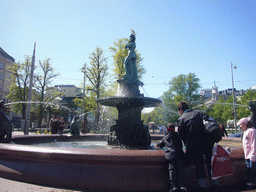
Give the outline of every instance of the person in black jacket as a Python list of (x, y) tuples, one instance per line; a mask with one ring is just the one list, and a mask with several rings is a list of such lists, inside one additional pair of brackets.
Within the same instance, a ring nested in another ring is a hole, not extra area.
[(174, 125), (170, 123), (167, 127), (167, 132), (161, 141), (161, 142), (157, 143), (156, 148), (156, 150), (159, 146), (161, 148), (166, 147), (165, 152), (165, 157), (168, 162), (169, 166), (168, 168), (169, 172), (170, 186), (170, 192), (178, 191), (185, 192), (187, 191), (186, 186), (186, 180), (185, 167), (184, 160), (185, 156), (184, 152), (182, 148), (182, 142), (179, 136), (175, 131), (175, 127)]
[(207, 142), (207, 137), (204, 126), (203, 121), (203, 113), (198, 110), (190, 110), (188, 104), (184, 101), (179, 103), (177, 107), (179, 112), (181, 116), (178, 120), (178, 132), (186, 148), (186, 152), (185, 155), (187, 163), (194, 163), (196, 167), (196, 176), (200, 192), (201, 191), (206, 191), (207, 185), (205, 172), (204, 167), (204, 163), (206, 163), (209, 178), (211, 178), (211, 163), (212, 151), (213, 145)]
[(59, 129), (59, 123), (60, 117), (58, 114), (56, 117), (52, 122), (52, 132), (50, 133), (54, 134), (57, 134)]

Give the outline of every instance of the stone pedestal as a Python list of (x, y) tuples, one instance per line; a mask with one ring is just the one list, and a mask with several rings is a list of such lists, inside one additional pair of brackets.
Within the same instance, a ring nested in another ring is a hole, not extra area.
[(131, 148), (144, 149), (149, 148), (151, 143), (149, 131), (147, 126), (143, 124), (143, 121), (141, 121), (141, 112), (144, 107), (154, 107), (160, 104), (162, 100), (146, 97), (140, 94), (139, 87), (142, 84), (139, 80), (133, 83), (129, 83), (122, 79), (123, 80), (118, 80), (118, 92), (117, 97), (113, 97), (100, 99), (97, 102), (103, 105), (108, 106), (116, 107), (118, 111), (118, 120), (116, 120), (116, 124), (111, 127), (110, 132), (108, 138), (108, 144), (111, 145), (123, 146), (127, 148)]
[(130, 106), (128, 102), (126, 105), (117, 106), (118, 112), (118, 120), (116, 120), (116, 124), (112, 126), (108, 137), (108, 144), (111, 145), (117, 145), (124, 146), (127, 148), (148, 148), (151, 144), (149, 131), (147, 126), (143, 124), (143, 121), (141, 121), (141, 111), (144, 107), (138, 107)]
[(143, 84), (141, 83), (143, 82), (138, 81), (132, 82), (134, 83), (129, 83), (122, 79), (119, 79), (118, 82), (118, 89), (117, 96), (122, 97), (139, 97), (144, 95), (140, 94), (139, 88), (139, 85)]

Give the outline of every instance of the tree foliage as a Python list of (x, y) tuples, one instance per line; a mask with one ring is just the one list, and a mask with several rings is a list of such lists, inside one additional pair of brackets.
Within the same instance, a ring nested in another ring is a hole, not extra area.
[(104, 52), (100, 47), (96, 47), (95, 51), (91, 53), (90, 53), (89, 57), (90, 61), (90, 66), (86, 67), (86, 71), (85, 74), (87, 79), (89, 80), (90, 84), (87, 89), (93, 92), (95, 94), (91, 94), (91, 96), (94, 96), (94, 105), (96, 109), (95, 120), (96, 123), (98, 123), (100, 114), (99, 111), (99, 105), (96, 101), (101, 98), (104, 94), (106, 90), (106, 83), (108, 72), (108, 67), (107, 62), (108, 58), (104, 56)]
[[(209, 109), (205, 112), (209, 115), (214, 118), (217, 122), (224, 123), (229, 119), (232, 119), (232, 110), (231, 106), (232, 102), (232, 94), (231, 97), (230, 95), (226, 101), (221, 96), (219, 99), (214, 105), (212, 109)], [(228, 103), (231, 102), (230, 104)]]
[(35, 82), (35, 86), (34, 86), (39, 93), (40, 94), (36, 96), (37, 101), (38, 101), (42, 102), (39, 104), (38, 111), (39, 116), (38, 118), (40, 127), (42, 120), (44, 111), (47, 106), (47, 104), (46, 103), (52, 100), (57, 97), (62, 95), (62, 93), (57, 93), (53, 95), (50, 96), (52, 97), (45, 97), (45, 93), (52, 81), (55, 77), (59, 76), (59, 74), (54, 72), (54, 68), (51, 65), (50, 60), (51, 59), (47, 58), (42, 62), (43, 61), (39, 61), (39, 65), (37, 67), (38, 72), (34, 75)]
[[(213, 117), (216, 121), (223, 123), (225, 123), (229, 120), (233, 120), (234, 118), (234, 114), (233, 99), (233, 95), (230, 95), (225, 101), (221, 96), (219, 99), (214, 105), (214, 106), (206, 111), (209, 115)], [(236, 108), (236, 114), (237, 120), (238, 120), (244, 117), (249, 117), (251, 113), (251, 111), (247, 108), (249, 107), (248, 103), (253, 100), (256, 100), (256, 90), (253, 90), (249, 89), (243, 96), (235, 98)]]
[(246, 117), (250, 116), (251, 112), (248, 108), (249, 105), (248, 105), (250, 101), (255, 101), (256, 99), (256, 90), (249, 89), (237, 102), (239, 104), (236, 109), (237, 113), (237, 118), (240, 119), (244, 117)]
[(172, 92), (174, 95), (174, 101), (177, 103), (181, 101), (185, 101), (189, 104), (190, 108), (197, 106), (200, 99), (199, 88), (201, 87), (199, 83), (199, 80), (194, 73), (190, 73), (187, 75), (182, 74), (178, 76), (173, 78), (169, 83), (170, 85), (169, 92)]
[(180, 115), (177, 111), (177, 104), (182, 101), (186, 101), (190, 104), (190, 108), (202, 108), (201, 99), (200, 95), (198, 94), (198, 90), (200, 87), (199, 80), (194, 73), (190, 73), (187, 75), (180, 75), (176, 77), (175, 77), (169, 82), (170, 86), (168, 91), (164, 92), (163, 97), (162, 95), (163, 104), (155, 108), (151, 113), (142, 115), (142, 119), (146, 122), (152, 121), (160, 125), (160, 124), (165, 125), (169, 123), (176, 123)]
[[(84, 113), (91, 111), (96, 110), (96, 96), (95, 92), (87, 91), (86, 90), (85, 96), (84, 111), (82, 112), (86, 112)], [(73, 101), (76, 106), (81, 107), (82, 107), (83, 103), (83, 99), (79, 98), (75, 98)]]
[(90, 52), (89, 59), (91, 60), (90, 63), (91, 66), (86, 68), (86, 72), (85, 74), (92, 86), (92, 91), (96, 93), (96, 99), (99, 99), (101, 94), (105, 93), (104, 92), (104, 88), (106, 84), (106, 78), (108, 74), (108, 67), (107, 62), (108, 58), (104, 57), (104, 52), (100, 47), (96, 47), (95, 51), (91, 53)]
[[(28, 97), (28, 88), (30, 79), (31, 67), (31, 61), (32, 63), (31, 57), (27, 56), (25, 56), (25, 60), (23, 63), (17, 62), (19, 63), (13, 63), (12, 67), (10, 68), (12, 80), (9, 94), (6, 96), (13, 102), (23, 102), (27, 101)], [(21, 112), (23, 120), (24, 119), (25, 119), (26, 112), (26, 108), (27, 104), (25, 103), (19, 103), (21, 104), (16, 104), (13, 106), (13, 110), (17, 113)]]

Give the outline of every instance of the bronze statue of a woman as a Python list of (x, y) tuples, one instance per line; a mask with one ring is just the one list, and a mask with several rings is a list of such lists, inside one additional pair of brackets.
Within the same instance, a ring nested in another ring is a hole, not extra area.
[(126, 58), (124, 63), (125, 67), (126, 74), (124, 76), (124, 80), (128, 83), (134, 83), (138, 82), (138, 78), (136, 62), (137, 56), (135, 50), (136, 46), (135, 41), (136, 38), (134, 34), (131, 34), (129, 43), (124, 47), (128, 49), (129, 49), (128, 54), (128, 56)]

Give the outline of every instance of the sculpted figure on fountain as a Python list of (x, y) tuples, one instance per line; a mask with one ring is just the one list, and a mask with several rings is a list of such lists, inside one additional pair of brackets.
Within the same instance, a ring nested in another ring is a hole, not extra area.
[(130, 40), (126, 46), (124, 47), (127, 49), (129, 49), (128, 54), (124, 62), (125, 70), (126, 73), (125, 74), (123, 78), (118, 80), (119, 86), (118, 96), (129, 96), (127, 97), (134, 96), (142, 96), (140, 93), (139, 88), (140, 84), (142, 87), (143, 83), (139, 80), (138, 76), (137, 67), (136, 65), (137, 55), (135, 51), (136, 45), (135, 41), (136, 39), (135, 33), (132, 29), (132, 33), (130, 36)]

